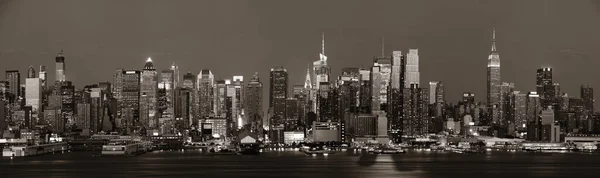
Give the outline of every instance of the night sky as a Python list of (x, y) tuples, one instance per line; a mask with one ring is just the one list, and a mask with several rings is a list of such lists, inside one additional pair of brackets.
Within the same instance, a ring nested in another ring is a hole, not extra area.
[(579, 98), (579, 86), (586, 83), (600, 89), (599, 71), (600, 37), (600, 2), (585, 0), (497, 0), (466, 0), (462, 1), (432, 0), (393, 1), (361, 0), (303, 0), (299, 1), (277, 0), (216, 0), (212, 1), (194, 0), (184, 1), (168, 0), (51, 0), (2, 0), (0, 4), (0, 71), (19, 69), (24, 78), (29, 66), (47, 65), (50, 83), (54, 80), (54, 58), (61, 49), (65, 51), (67, 79), (73, 81), (78, 87), (103, 81), (112, 81), (112, 75), (116, 68), (141, 69), (149, 56), (153, 58), (158, 71), (167, 69), (174, 60), (178, 63), (182, 75), (188, 71), (197, 75), (203, 67), (212, 70), (217, 79), (229, 78), (233, 75), (244, 75), (247, 82), (254, 72), (259, 72), (264, 88), (265, 104), (267, 99), (269, 67), (284, 66), (290, 74), (290, 85), (303, 83), (308, 64), (316, 60), (321, 49), (321, 32), (325, 32), (326, 52), (332, 71), (332, 78), (337, 77), (342, 67), (370, 67), (373, 57), (381, 54), (381, 37), (385, 35), (385, 50), (388, 55), (394, 50), (406, 51), (410, 48), (418, 48), (420, 57), (421, 85), (427, 85), (430, 80), (443, 81), (448, 101), (455, 103), (464, 91), (474, 92), (478, 101), (485, 101), (487, 55), (490, 51), (493, 25), (497, 28), (497, 45), (501, 60), (502, 81), (515, 83), (517, 91), (535, 91), (535, 72), (538, 67), (554, 67), (554, 82), (561, 83), (561, 90)]

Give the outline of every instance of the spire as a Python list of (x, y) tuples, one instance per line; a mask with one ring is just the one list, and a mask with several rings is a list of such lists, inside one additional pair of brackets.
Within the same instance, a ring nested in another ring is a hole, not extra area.
[(312, 85), (310, 71), (310, 64), (309, 67), (307, 69), (306, 77), (304, 85), (304, 88), (312, 88)]
[(152, 62), (152, 60), (149, 56), (146, 62)]
[(496, 35), (495, 24), (493, 27), (493, 32), (492, 47), (491, 52), (496, 52)]
[(384, 43), (384, 38), (382, 35), (381, 40), (381, 49), (382, 47), (381, 52), (381, 56), (384, 57), (385, 57), (384, 52), (385, 46), (384, 48), (385, 42)]
[(325, 42), (324, 39), (325, 41), (324, 32), (322, 32), (322, 33), (322, 52), (321, 52), (324, 56), (325, 54)]

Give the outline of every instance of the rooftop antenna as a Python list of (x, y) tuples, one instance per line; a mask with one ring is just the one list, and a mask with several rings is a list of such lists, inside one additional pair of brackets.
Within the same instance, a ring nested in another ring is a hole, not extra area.
[(322, 32), (322, 54), (325, 55), (324, 51), (325, 53), (325, 47), (324, 36), (324, 32)]
[(384, 57), (385, 57), (384, 49), (386, 48), (384, 48), (385, 42), (384, 43), (384, 38), (382, 35), (381, 40), (381, 56)]

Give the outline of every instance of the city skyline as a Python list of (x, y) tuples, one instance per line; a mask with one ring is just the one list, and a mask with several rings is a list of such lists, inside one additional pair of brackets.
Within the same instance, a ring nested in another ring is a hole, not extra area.
[[(366, 17), (386, 19), (392, 18), (386, 5), (408, 3), (382, 1), (360, 7), (365, 16), (356, 21), (369, 25), (354, 25), (343, 22), (349, 12), (330, 5), (335, 2), (314, 3), (338, 10), (340, 15), (322, 14), (324, 21), (312, 16), (305, 18), (317, 20), (314, 24), (294, 31), (293, 35), (285, 36), (291, 29), (270, 25), (269, 22), (283, 22), (260, 13), (252, 14), (264, 18), (269, 27), (260, 28), (271, 33), (251, 33), (253, 29), (241, 28), (237, 31), (214, 31), (218, 28), (226, 28), (232, 24), (215, 22), (213, 18), (202, 18), (207, 24), (214, 23), (219, 25), (210, 28), (209, 32), (191, 36), (185, 28), (195, 29), (200, 28), (196, 24), (178, 20), (179, 27), (172, 31), (184, 30), (182, 35), (175, 35), (168, 29), (158, 27), (152, 24), (165, 23), (174, 16), (167, 14), (145, 14), (157, 20), (138, 25), (149, 28), (125, 31), (119, 34), (104, 28), (106, 35), (115, 40), (117, 36), (139, 32), (144, 34), (125, 38), (123, 46), (100, 39), (98, 45), (76, 45), (85, 42), (74, 37), (88, 34), (76, 33), (71, 37), (65, 33), (94, 23), (74, 18), (71, 22), (58, 18), (78, 11), (74, 10), (47, 17), (49, 21), (61, 24), (63, 31), (48, 30), (44, 40), (31, 38), (41, 34), (24, 37), (14, 30), (46, 23), (34, 21), (29, 24), (6, 20), (16, 15), (14, 9), (28, 8), (29, 2), (8, 1), (6, 10), (0, 11), (6, 18), (1, 20), (5, 24), (13, 24), (14, 28), (0, 27), (3, 40), (0, 44), (0, 58), (10, 64), (0, 66), (1, 71), (17, 69), (24, 75), (29, 65), (54, 66), (53, 59), (59, 50), (64, 49), (67, 57), (68, 79), (78, 87), (102, 81), (110, 81), (114, 69), (121, 67), (128, 69), (141, 69), (143, 60), (149, 57), (154, 59), (157, 70), (167, 70), (174, 60), (180, 67), (183, 73), (189, 71), (197, 75), (201, 69), (210, 69), (217, 79), (226, 79), (238, 74), (249, 78), (257, 71), (260, 78), (268, 78), (268, 69), (281, 65), (290, 72), (290, 85), (304, 83), (306, 66), (319, 58), (321, 32), (326, 32), (328, 64), (332, 69), (331, 78), (339, 76), (343, 67), (370, 67), (373, 57), (379, 56), (381, 50), (380, 36), (386, 37), (385, 51), (406, 51), (413, 48), (420, 49), (420, 60), (421, 84), (431, 81), (444, 81), (448, 101), (455, 103), (463, 92), (473, 92), (477, 101), (485, 101), (485, 66), (491, 40), (492, 25), (497, 27), (497, 50), (502, 54), (503, 82), (515, 82), (515, 91), (535, 91), (535, 70), (542, 67), (553, 67), (554, 80), (562, 85), (562, 90), (573, 96), (578, 96), (578, 86), (582, 84), (599, 85), (587, 71), (593, 72), (593, 51), (588, 49), (598, 43), (598, 37), (585, 38), (569, 35), (551, 27), (538, 32), (532, 25), (518, 24), (521, 20), (505, 16), (501, 10), (524, 13), (530, 19), (542, 18), (529, 10), (536, 2), (520, 2), (524, 9), (511, 9), (501, 2), (481, 3), (469, 6), (468, 11), (453, 15), (462, 17), (490, 6), (499, 7), (481, 15), (489, 18), (453, 19), (458, 22), (473, 21), (468, 24), (455, 24), (426, 22), (433, 19), (415, 15), (399, 18), (384, 29), (376, 22), (367, 22)], [(568, 10), (587, 4), (580, 1), (566, 4), (560, 1), (548, 3), (545, 9), (564, 7)], [(592, 9), (571, 14), (573, 18), (598, 19), (592, 4)], [(237, 62), (236, 51), (243, 51), (244, 65), (224, 66), (216, 61)], [(194, 45), (182, 45), (192, 41), (182, 38), (183, 34), (189, 35), (203, 46), (207, 43), (214, 44), (198, 51)], [(88, 5), (102, 2), (88, 2), (56, 1), (48, 6), (71, 5)], [(541, 25), (548, 28), (555, 23), (577, 23), (563, 18), (556, 21), (544, 21)], [(144, 9), (155, 9), (161, 2), (141, 3)], [(593, 24), (585, 24), (594, 28), (578, 31), (579, 35), (590, 33), (598, 26)], [(243, 20), (241, 13), (228, 18), (232, 22)], [(101, 18), (104, 13), (96, 10), (90, 16)], [(236, 38), (247, 47), (228, 43)], [(122, 22), (107, 16), (106, 24)], [(345, 6), (354, 7), (363, 4), (349, 1)], [(285, 18), (301, 12), (295, 10), (284, 14)], [(261, 9), (264, 1), (248, 7)], [(421, 2), (412, 5), (427, 7), (431, 3)], [(198, 40), (208, 34), (213, 35), (209, 40)], [(194, 16), (194, 13), (183, 10), (182, 15)], [(80, 75), (85, 71), (92, 71), (96, 75)], [(55, 79), (55, 72), (48, 72), (48, 78)], [(452, 45), (451, 41), (459, 41), (463, 47)], [(226, 2), (212, 4), (218, 6), (232, 5)], [(28, 40), (10, 43), (20, 37)], [(172, 5), (177, 7), (187, 4), (179, 2)], [(264, 40), (269, 40), (269, 48), (265, 48)], [(118, 60), (120, 65), (103, 61), (109, 61)], [(90, 35), (90, 39), (96, 39), (101, 35)], [(285, 6), (271, 1), (272, 6)], [(514, 41), (526, 37), (533, 40)], [(140, 19), (145, 17), (132, 17), (128, 20)], [(304, 4), (297, 4), (302, 8), (309, 8)], [(24, 46), (39, 41), (38, 45)], [(368, 15), (369, 12), (380, 12), (379, 14)], [(115, 10), (123, 13), (125, 8)], [(572, 68), (581, 69), (571, 73)], [(436, 30), (427, 26), (445, 29)], [(263, 96), (267, 97), (267, 91), (263, 91)], [(116, 49), (118, 46), (130, 48)], [(457, 2), (458, 6), (466, 2)], [(33, 32), (33, 28), (24, 31)], [(445, 67), (436, 67), (442, 63)], [(294, 42), (294, 47), (288, 45)]]

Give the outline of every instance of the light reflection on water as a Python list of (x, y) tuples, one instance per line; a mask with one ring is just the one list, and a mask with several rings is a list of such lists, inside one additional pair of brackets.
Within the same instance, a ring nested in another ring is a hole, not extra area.
[(247, 155), (235, 156), (229, 155), (209, 156), (197, 151), (178, 151), (159, 151), (132, 157), (104, 156), (91, 156), (95, 153), (83, 152), (74, 152), (62, 154), (54, 154), (20, 158), (15, 158), (12, 162), (7, 159), (0, 159), (0, 171), (4, 177), (73, 177), (98, 176), (107, 177), (170, 177), (175, 176), (194, 177), (198, 175), (228, 177), (328, 177), (366, 178), (377, 177), (413, 177), (417, 178), (434, 177), (480, 177), (485, 175), (486, 178), (503, 177), (568, 177), (574, 174), (581, 175), (597, 175), (600, 171), (596, 166), (600, 159), (600, 155), (542, 153), (509, 153), (495, 152), (491, 154), (464, 154), (437, 152), (410, 152), (398, 155), (374, 155), (360, 151), (350, 150), (326, 156), (321, 155), (317, 156), (306, 155), (298, 151), (267, 150), (261, 155)]

